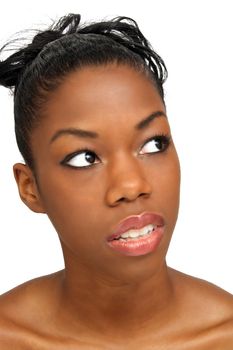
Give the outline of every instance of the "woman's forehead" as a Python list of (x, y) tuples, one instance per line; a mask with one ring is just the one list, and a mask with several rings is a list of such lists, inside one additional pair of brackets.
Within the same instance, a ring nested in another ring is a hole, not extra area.
[(69, 74), (55, 91), (51, 94), (45, 107), (47, 117), (66, 123), (71, 119), (78, 118), (80, 122), (94, 123), (98, 123), (99, 121), (106, 122), (106, 117), (114, 122), (114, 115), (118, 118), (119, 123), (122, 115), (124, 121), (132, 115), (141, 119), (144, 116), (158, 110), (165, 110), (164, 104), (155, 86), (145, 74), (137, 72), (133, 69), (127, 66), (107, 65), (109, 66), (91, 67), (87, 67)]

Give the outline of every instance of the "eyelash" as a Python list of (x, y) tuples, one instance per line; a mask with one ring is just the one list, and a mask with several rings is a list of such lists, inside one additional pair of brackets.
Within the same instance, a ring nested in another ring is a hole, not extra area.
[[(92, 167), (96, 163), (85, 166), (81, 166), (81, 167), (69, 165), (68, 162), (69, 161), (76, 156), (83, 153), (90, 153), (96, 156), (95, 158), (99, 158), (98, 157), (93, 150), (92, 150), (87, 147), (84, 147), (86, 148), (76, 150), (76, 151), (66, 156), (60, 163), (62, 165), (70, 167), (74, 169), (76, 169), (80, 170)], [(155, 135), (146, 140), (141, 148), (142, 148), (149, 142), (154, 140), (162, 142), (163, 148), (162, 150), (155, 152), (150, 152), (144, 154), (151, 155), (155, 155), (155, 154), (164, 152), (169, 146), (171, 142), (171, 138), (169, 135), (165, 134), (158, 134), (156, 135)]]

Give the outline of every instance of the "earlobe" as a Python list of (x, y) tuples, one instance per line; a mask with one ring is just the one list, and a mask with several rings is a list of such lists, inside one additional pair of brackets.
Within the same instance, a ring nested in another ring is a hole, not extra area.
[(44, 209), (43, 205), (37, 186), (35, 178), (30, 168), (26, 165), (21, 163), (16, 163), (13, 167), (14, 176), (17, 183), (19, 194), (21, 199), (24, 203), (26, 205), (33, 211), (39, 213), (47, 213)]

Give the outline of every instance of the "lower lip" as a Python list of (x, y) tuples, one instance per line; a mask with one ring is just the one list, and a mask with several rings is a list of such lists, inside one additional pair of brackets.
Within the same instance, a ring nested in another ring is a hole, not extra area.
[(147, 254), (156, 250), (159, 245), (162, 238), (163, 237), (164, 227), (157, 227), (156, 230), (152, 231), (151, 234), (141, 237), (137, 239), (130, 239), (123, 241), (118, 240), (114, 240), (107, 242), (110, 247), (116, 251), (128, 256), (138, 256)]

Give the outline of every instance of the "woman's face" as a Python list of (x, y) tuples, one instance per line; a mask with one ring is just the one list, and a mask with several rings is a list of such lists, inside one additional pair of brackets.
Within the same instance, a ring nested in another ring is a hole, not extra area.
[[(179, 202), (180, 171), (177, 154), (172, 140), (167, 148), (162, 144), (163, 153), (156, 142), (151, 139), (160, 135), (171, 135), (164, 105), (154, 85), (144, 74), (124, 65), (109, 65), (83, 68), (68, 75), (58, 89), (52, 93), (45, 107), (40, 125), (34, 131), (32, 137), (32, 148), (37, 168), (37, 178), (41, 199), (45, 210), (58, 233), (62, 246), (67, 266), (76, 266), (95, 275), (107, 276), (111, 279), (125, 279), (146, 278), (164, 263), (166, 253), (177, 218)], [(112, 233), (118, 222), (130, 215), (137, 215), (145, 211), (158, 213), (163, 216), (165, 223), (164, 235), (156, 250), (147, 254), (138, 256), (127, 256), (111, 249), (106, 242), (106, 238)], [(153, 114), (157, 116), (148, 123), (144, 123), (144, 127), (136, 128), (137, 124)], [(99, 137), (91, 137), (88, 133), (74, 131), (80, 129), (97, 134)]]

